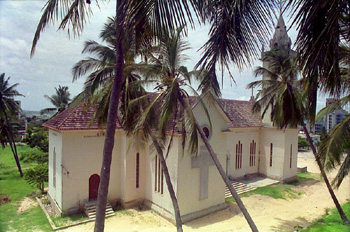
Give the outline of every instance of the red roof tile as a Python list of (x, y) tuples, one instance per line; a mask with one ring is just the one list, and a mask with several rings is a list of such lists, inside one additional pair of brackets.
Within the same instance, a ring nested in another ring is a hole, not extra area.
[(256, 113), (252, 113), (252, 107), (253, 103), (249, 101), (243, 101), (224, 99), (218, 99), (219, 104), (230, 120), (231, 121), (228, 126), (229, 128), (246, 127), (261, 127), (262, 125), (261, 118), (260, 114)]
[[(98, 129), (102, 129), (102, 127), (98, 126), (98, 124), (95, 120), (94, 123), (89, 126), (89, 124), (93, 116), (96, 109), (93, 107), (87, 108), (89, 109), (84, 109), (84, 104), (82, 103), (73, 108), (69, 108), (60, 113), (56, 115), (42, 125), (50, 129), (57, 130), (83, 130)], [(119, 119), (117, 119), (117, 128), (120, 129), (122, 128)]]
[[(55, 130), (79, 130), (100, 129), (104, 128), (99, 127), (96, 121), (90, 126), (88, 126), (94, 113), (96, 109), (93, 106), (88, 109), (84, 109), (84, 105), (83, 103), (75, 107), (67, 109), (61, 113), (56, 115), (49, 120), (43, 125), (46, 127)], [(252, 103), (248, 101), (241, 101), (225, 99), (218, 99), (217, 101), (220, 106), (227, 116), (231, 122), (228, 125), (229, 128), (246, 127), (260, 127), (262, 126), (260, 114), (253, 114), (251, 111)], [(197, 101), (195, 97), (189, 97), (189, 102), (193, 107)], [(118, 118), (117, 121), (117, 129), (121, 129), (122, 127)], [(172, 128), (173, 122), (169, 126), (169, 128)], [(155, 96), (151, 96), (152, 99)]]

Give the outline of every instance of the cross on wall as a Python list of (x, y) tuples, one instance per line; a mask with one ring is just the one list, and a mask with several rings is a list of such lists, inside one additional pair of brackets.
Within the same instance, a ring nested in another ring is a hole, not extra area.
[(191, 158), (191, 168), (200, 168), (200, 194), (199, 198), (200, 200), (207, 199), (208, 197), (208, 191), (209, 171), (209, 166), (215, 165), (207, 150), (204, 146), (200, 146), (200, 155)]

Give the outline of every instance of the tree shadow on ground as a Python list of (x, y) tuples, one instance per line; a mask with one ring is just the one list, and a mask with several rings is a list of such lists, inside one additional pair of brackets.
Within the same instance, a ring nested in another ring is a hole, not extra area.
[(242, 220), (245, 220), (237, 204), (233, 203), (227, 203), (228, 207), (228, 208), (219, 211), (200, 218), (183, 224), (194, 229), (197, 229), (213, 224), (223, 221), (228, 220), (236, 216), (242, 217)]
[(309, 223), (305, 218), (301, 217), (299, 217), (293, 220), (285, 220), (277, 218), (276, 220), (280, 221), (279, 222), (277, 225), (271, 227), (271, 231), (278, 232), (286, 232), (295, 231), (299, 231), (302, 229), (304, 229), (310, 225), (310, 221)]

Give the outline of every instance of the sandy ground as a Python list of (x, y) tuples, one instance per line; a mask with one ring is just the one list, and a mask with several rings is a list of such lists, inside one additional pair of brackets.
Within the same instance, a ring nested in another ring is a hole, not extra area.
[[(301, 226), (305, 228), (318, 218), (325, 214), (327, 208), (334, 208), (334, 205), (327, 189), (323, 182), (308, 181), (302, 185), (297, 186), (295, 190), (302, 193), (301, 197), (297, 199), (287, 200), (274, 199), (270, 197), (255, 195), (242, 199), (251, 216), (255, 222), (259, 230), (263, 232), (272, 231), (293, 231), (295, 226)], [(132, 210), (130, 214), (119, 215), (106, 219), (105, 232), (119, 231), (124, 232), (149, 232), (153, 231), (168, 232), (176, 232), (176, 227), (161, 217), (149, 210), (140, 212)], [(240, 231), (244, 232), (251, 231), (239, 209), (238, 206), (231, 204), (229, 208), (194, 221), (187, 223), (183, 226), (184, 231), (215, 231), (219, 232)], [(311, 152), (298, 153), (298, 166), (307, 166), (309, 172), (319, 173), (318, 168)], [(345, 203), (346, 199), (350, 199), (350, 178), (348, 177), (344, 180), (340, 189), (335, 192), (341, 204)], [(93, 231), (94, 222), (69, 228), (61, 231), (70, 232), (82, 232)], [(336, 174), (331, 173), (330, 179)]]

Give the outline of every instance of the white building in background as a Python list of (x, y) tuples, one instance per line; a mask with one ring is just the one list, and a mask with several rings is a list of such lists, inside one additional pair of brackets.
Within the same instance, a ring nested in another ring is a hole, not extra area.
[[(326, 116), (326, 129), (328, 133), (332, 130), (332, 128), (338, 124), (342, 121), (344, 120), (345, 116), (349, 114), (348, 112), (340, 108), (331, 113)], [(327, 98), (326, 101), (326, 106), (327, 106), (335, 102), (337, 100), (333, 98)]]

